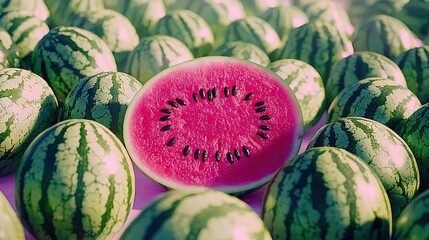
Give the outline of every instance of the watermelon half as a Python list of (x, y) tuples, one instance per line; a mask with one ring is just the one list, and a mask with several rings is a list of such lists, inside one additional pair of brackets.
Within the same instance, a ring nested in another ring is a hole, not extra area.
[(230, 193), (243, 193), (257, 188), (271, 180), (275, 173), (279, 169), (290, 159), (296, 155), (301, 145), (303, 134), (303, 123), (301, 111), (297, 101), (290, 88), (274, 73), (260, 66), (250, 62), (227, 57), (215, 57), (211, 56), (191, 60), (174, 66), (154, 76), (136, 95), (127, 109), (124, 121), (124, 140), (131, 157), (142, 172), (155, 181), (170, 189), (182, 189), (197, 186), (208, 187)]

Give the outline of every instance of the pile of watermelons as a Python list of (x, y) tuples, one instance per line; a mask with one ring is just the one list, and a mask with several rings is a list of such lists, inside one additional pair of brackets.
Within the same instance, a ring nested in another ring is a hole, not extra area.
[[(364, 239), (429, 239), (429, 1), (422, 0), (131, 0), (0, 0), (0, 178), (15, 174), (15, 210), (0, 190), (0, 239), (25, 239), (24, 229), (36, 239)], [(147, 205), (129, 225), (125, 225), (133, 205), (136, 188), (142, 187), (135, 178), (135, 169), (169, 190)], [(239, 197), (266, 186), (260, 216)], [(318, 123), (322, 125), (303, 149), (303, 137)]]

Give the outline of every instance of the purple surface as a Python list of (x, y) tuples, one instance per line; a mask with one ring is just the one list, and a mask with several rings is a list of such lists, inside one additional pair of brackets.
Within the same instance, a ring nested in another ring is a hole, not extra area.
[[(134, 204), (131, 212), (123, 229), (127, 226), (148, 203), (158, 196), (166, 191), (164, 188), (153, 182), (144, 175), (138, 168), (134, 166), (136, 182), (136, 188)], [(11, 174), (6, 176), (0, 177), (0, 189), (11, 203), (15, 210), (14, 193), (14, 182), (15, 174)], [(264, 186), (256, 191), (241, 197), (241, 199), (248, 203), (259, 215), (261, 212), (261, 205), (266, 186)], [(305, 135), (301, 146), (300, 153), (304, 151), (309, 141), (314, 134), (324, 123), (326, 118), (326, 114), (324, 114), (321, 120), (312, 128), (307, 131)], [(26, 237), (28, 240), (35, 239), (26, 232)], [(122, 232), (120, 232), (115, 239), (118, 239)]]

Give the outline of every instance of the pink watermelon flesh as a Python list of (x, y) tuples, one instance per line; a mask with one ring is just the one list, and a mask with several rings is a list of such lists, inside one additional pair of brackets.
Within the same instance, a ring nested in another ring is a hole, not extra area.
[(208, 187), (231, 193), (235, 193), (254, 189), (268, 182), (278, 170), (291, 158), (297, 154), (303, 137), (303, 126), (300, 108), (292, 92), (279, 77), (263, 68), (251, 63), (224, 57), (204, 57), (175, 66), (159, 74), (150, 80), (134, 98), (126, 113), (124, 128), (125, 142), (132, 158), (141, 171), (158, 183), (172, 189), (179, 189), (194, 186)]

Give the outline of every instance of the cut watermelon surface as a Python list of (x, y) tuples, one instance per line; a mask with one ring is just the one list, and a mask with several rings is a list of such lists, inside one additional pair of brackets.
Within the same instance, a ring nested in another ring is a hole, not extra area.
[(124, 140), (131, 157), (143, 173), (153, 180), (170, 189), (179, 189), (197, 186), (215, 188), (232, 194), (251, 190), (261, 186), (270, 180), (278, 170), (290, 159), (297, 154), (301, 144), (303, 135), (303, 126), (301, 110), (293, 93), (277, 75), (253, 63), (225, 57), (205, 57), (179, 64), (160, 73), (147, 82), (133, 100), (128, 108), (124, 122)]

